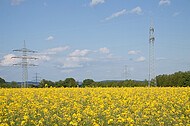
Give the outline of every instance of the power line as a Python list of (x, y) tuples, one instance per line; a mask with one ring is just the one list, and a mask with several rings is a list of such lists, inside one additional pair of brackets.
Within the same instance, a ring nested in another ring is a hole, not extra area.
[(26, 88), (28, 85), (28, 71), (27, 67), (30, 66), (38, 66), (33, 64), (28, 63), (28, 59), (32, 59), (36, 60), (38, 58), (30, 56), (29, 55), (28, 57), (27, 52), (36, 53), (36, 51), (34, 51), (27, 49), (25, 43), (25, 39), (24, 42), (24, 48), (20, 49), (12, 50), (15, 51), (21, 52), (24, 53), (20, 56), (16, 56), (11, 58), (18, 58), (22, 59), (22, 62), (17, 64), (12, 64), (16, 66), (17, 65), (22, 66), (22, 83), (24, 88)]

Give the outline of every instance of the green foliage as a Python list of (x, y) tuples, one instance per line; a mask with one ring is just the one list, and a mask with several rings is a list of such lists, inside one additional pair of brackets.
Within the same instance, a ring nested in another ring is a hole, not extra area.
[(67, 87), (76, 87), (77, 86), (75, 80), (76, 79), (70, 78), (66, 78), (64, 82)]
[(171, 86), (179, 87), (185, 87), (190, 86), (190, 71), (184, 72), (178, 71), (180, 72), (173, 73), (175, 74), (165, 75), (165, 74), (157, 76), (156, 78), (157, 82), (157, 86), (166, 87), (170, 87), (168, 86), (173, 87)]
[(39, 86), (37, 87), (41, 88), (45, 87), (46, 83), (47, 85), (47, 87), (52, 87), (50, 86), (54, 87), (55, 86), (54, 82), (51, 82), (53, 81), (43, 79), (39, 84)]
[(3, 88), (10, 88), (10, 85), (6, 83), (0, 83), (0, 87)]
[(139, 81), (131, 80), (127, 80), (125, 81), (112, 81), (98, 82), (94, 82), (87, 86), (92, 87), (144, 87), (148, 85), (146, 80), (145, 82), (143, 81)]
[(37, 86), (40, 88), (47, 87), (45, 86), (46, 84), (48, 88), (49, 87), (76, 87), (77, 86), (75, 80), (72, 78), (66, 78), (65, 81), (60, 80), (56, 82), (51, 82), (53, 81), (43, 79), (39, 84), (41, 84)]
[[(164, 74), (162, 75), (158, 75), (156, 78), (158, 88), (159, 87), (174, 87), (172, 86), (179, 87), (185, 87), (190, 86), (190, 71), (184, 72), (183, 72), (180, 71), (173, 74), (168, 75)], [(124, 81), (109, 81), (99, 82), (95, 82), (91, 79), (85, 79), (82, 84), (82, 87), (86, 87), (84, 86), (91, 87), (144, 87), (148, 86), (148, 82), (146, 79), (143, 81), (128, 80)], [(76, 82), (74, 78), (66, 78), (64, 81), (60, 80), (56, 82), (51, 82), (53, 81), (43, 79), (39, 84), (38, 86), (33, 85), (29, 85), (29, 87), (37, 87), (41, 88), (45, 87), (46, 84), (48, 88), (49, 87), (77, 87), (77, 84), (79, 87), (79, 82)], [(0, 87), (5, 88), (16, 88), (21, 87), (16, 83), (18, 82), (13, 81), (9, 84), (6, 83), (5, 80), (0, 77)], [(153, 81), (152, 79), (151, 84), (153, 87)]]
[(13, 88), (19, 88), (19, 86), (16, 81), (12, 81), (10, 84), (10, 87)]
[(55, 87), (67, 87), (65, 83), (63, 82), (65, 81), (60, 80), (56, 82), (55, 83)]
[(10, 85), (6, 83), (4, 79), (0, 77), (0, 87), (3, 88), (10, 88)]
[(93, 83), (95, 82), (91, 79), (85, 79), (82, 84), (82, 87), (88, 86), (92, 84)]
[(5, 80), (0, 77), (0, 84), (6, 83), (5, 82)]

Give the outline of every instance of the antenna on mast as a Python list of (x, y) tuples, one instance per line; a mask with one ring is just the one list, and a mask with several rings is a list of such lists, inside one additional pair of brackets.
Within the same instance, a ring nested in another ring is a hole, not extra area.
[(151, 85), (151, 80), (152, 80), (155, 87), (157, 86), (156, 82), (155, 71), (155, 64), (154, 49), (154, 43), (155, 39), (154, 34), (154, 30), (152, 20), (152, 16), (151, 18), (151, 22), (149, 32), (149, 80), (148, 87), (152, 86)]

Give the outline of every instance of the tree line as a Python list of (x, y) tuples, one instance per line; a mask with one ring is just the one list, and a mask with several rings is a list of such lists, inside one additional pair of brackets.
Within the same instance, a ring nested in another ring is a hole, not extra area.
[(0, 87), (3, 88), (19, 88), (20, 87), (17, 83), (16, 81), (12, 81), (10, 84), (6, 83), (6, 81), (0, 77)]
[[(73, 78), (67, 78), (63, 81), (64, 80), (60, 80), (55, 82), (48, 80), (43, 79), (39, 84), (40, 85), (29, 85), (29, 87), (41, 88), (48, 87), (144, 87), (148, 86), (148, 82), (147, 80), (141, 81), (130, 80), (120, 81), (109, 81), (95, 82), (95, 81), (91, 79), (87, 79), (83, 80), (82, 84), (81, 84)], [(156, 76), (156, 80), (158, 88), (159, 87), (185, 87), (190, 86), (190, 71), (184, 72), (183, 72), (180, 71), (173, 74), (167, 75), (165, 74)], [(22, 86), (18, 85), (15, 81), (13, 81), (9, 84), (6, 83), (4, 79), (0, 78), (0, 87), (5, 88), (18, 88)]]
[(162, 75), (158, 75), (156, 78), (157, 82), (157, 86), (166, 87), (174, 86), (177, 87), (185, 87), (190, 86), (190, 71), (184, 72), (178, 71), (180, 72), (177, 72), (173, 74), (168, 75), (164, 74)]

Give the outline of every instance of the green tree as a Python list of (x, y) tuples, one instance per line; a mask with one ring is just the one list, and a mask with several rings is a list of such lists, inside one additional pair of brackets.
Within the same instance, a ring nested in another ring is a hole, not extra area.
[(118, 83), (117, 81), (117, 86), (120, 87), (124, 87), (124, 81), (119, 81)]
[(76, 87), (76, 85), (77, 87), (76, 82), (74, 78), (66, 78), (64, 82), (64, 85), (67, 87)]
[(55, 82), (55, 86), (58, 87), (66, 87), (65, 82), (61, 80), (57, 81), (59, 82)]
[(148, 80), (146, 78), (143, 82), (143, 85), (141, 86), (145, 87), (148, 86)]
[(10, 88), (10, 85), (6, 83), (1, 83), (0, 87), (5, 88)]
[(5, 80), (0, 77), (0, 84), (6, 83)]
[(163, 74), (165, 75), (159, 75), (156, 77), (157, 81), (157, 85), (160, 86), (164, 87), (173, 86), (178, 86), (183, 87), (190, 86), (190, 71), (184, 72), (178, 71), (180, 72), (176, 72), (173, 74), (167, 75)]
[(43, 79), (39, 84), (38, 88), (39, 86), (41, 88), (45, 87), (46, 83), (48, 87), (52, 87), (50, 86), (55, 87), (54, 81), (53, 83), (52, 81)]
[(83, 79), (82, 87), (89, 86), (95, 82), (91, 79), (85, 79), (84, 81)]
[(0, 87), (5, 88), (9, 88), (10, 86), (10, 85), (6, 83), (4, 79), (0, 77)]
[(18, 88), (19, 86), (16, 81), (13, 81), (10, 83), (10, 87), (13, 88)]

